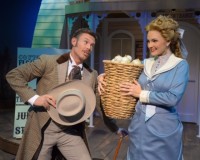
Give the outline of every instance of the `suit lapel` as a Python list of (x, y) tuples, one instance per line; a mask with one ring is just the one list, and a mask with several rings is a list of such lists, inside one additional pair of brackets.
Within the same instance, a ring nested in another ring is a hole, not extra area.
[(83, 79), (81, 80), (85, 81), (83, 82), (89, 85), (91, 85), (93, 80), (92, 75), (94, 75), (90, 73), (92, 72), (89, 72), (84, 66), (83, 68)]
[(58, 80), (59, 84), (64, 83), (66, 78), (68, 67), (68, 62), (69, 64), (68, 60), (67, 62), (59, 64), (58, 65), (57, 67), (58, 71)]

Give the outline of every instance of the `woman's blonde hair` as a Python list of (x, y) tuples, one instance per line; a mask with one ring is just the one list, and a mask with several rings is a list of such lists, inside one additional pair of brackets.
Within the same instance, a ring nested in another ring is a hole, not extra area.
[(173, 52), (175, 56), (182, 58), (182, 54), (181, 53), (179, 40), (180, 38), (180, 33), (178, 31), (179, 26), (178, 22), (173, 19), (169, 16), (163, 16), (161, 15), (159, 16), (148, 24), (145, 29), (146, 29), (147, 32), (153, 30), (159, 31), (163, 37), (167, 42), (170, 42), (170, 48), (172, 52)]

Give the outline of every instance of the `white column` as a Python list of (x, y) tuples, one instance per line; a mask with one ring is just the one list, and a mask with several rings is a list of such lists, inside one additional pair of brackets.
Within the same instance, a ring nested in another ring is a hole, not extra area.
[[(96, 30), (99, 24), (99, 21), (105, 17), (106, 16), (105, 14), (101, 15), (94, 14), (90, 14), (88, 17), (86, 16), (83, 17), (88, 23), (90, 29), (94, 32), (96, 32)], [(91, 68), (94, 68), (94, 50), (91, 54), (90, 61)], [(94, 127), (93, 122), (93, 113), (90, 117), (89, 122), (89, 127)]]
[[(199, 109), (198, 110), (198, 123), (199, 129), (197, 137), (200, 138), (200, 104), (198, 104)], [(200, 15), (199, 15), (195, 17), (200, 25)], [(200, 86), (199, 89), (200, 91)]]
[(67, 41), (68, 45), (67, 45), (69, 49), (71, 41), (70, 40), (70, 35), (72, 30), (73, 24), (76, 20), (78, 17), (69, 17), (67, 18), (68, 28), (67, 37)]
[(132, 15), (137, 21), (138, 19), (139, 24), (140, 24), (143, 35), (143, 59), (145, 59), (147, 54), (147, 42), (146, 44), (147, 40), (147, 34), (145, 28), (148, 23), (153, 19), (151, 15), (151, 12), (149, 12), (143, 11), (145, 12), (140, 12), (139, 15), (136, 13), (135, 12), (131, 13), (131, 17)]

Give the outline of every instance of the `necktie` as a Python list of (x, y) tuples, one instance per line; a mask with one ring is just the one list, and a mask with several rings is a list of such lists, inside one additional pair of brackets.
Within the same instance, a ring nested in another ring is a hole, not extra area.
[(81, 68), (78, 66), (74, 65), (72, 70), (71, 71), (69, 75), (69, 80), (77, 79), (81, 79)]

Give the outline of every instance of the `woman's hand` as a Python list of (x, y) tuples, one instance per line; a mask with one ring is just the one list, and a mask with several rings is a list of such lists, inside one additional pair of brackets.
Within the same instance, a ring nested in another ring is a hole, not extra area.
[(133, 82), (133, 83), (128, 82), (124, 82), (121, 84), (120, 85), (120, 91), (122, 91), (122, 95), (129, 95), (133, 96), (137, 98), (139, 98), (141, 91), (142, 91), (141, 86), (135, 79)]
[(98, 91), (101, 96), (102, 92), (106, 91), (104, 90), (104, 86), (106, 86), (106, 82), (104, 81), (105, 77), (105, 73), (102, 74), (101, 74), (97, 77), (98, 83)]
[(35, 106), (42, 106), (46, 109), (49, 110), (50, 106), (52, 106), (56, 108), (56, 101), (53, 96), (47, 95), (48, 94), (40, 96), (35, 100), (34, 105)]

